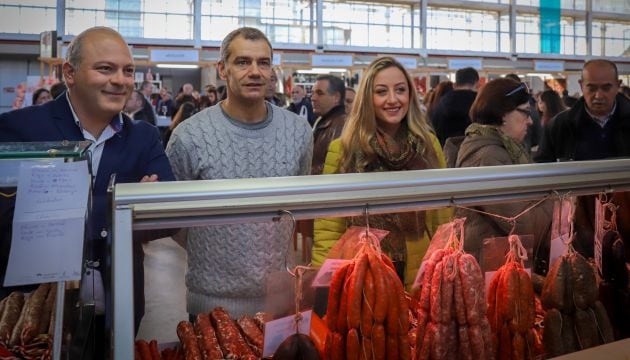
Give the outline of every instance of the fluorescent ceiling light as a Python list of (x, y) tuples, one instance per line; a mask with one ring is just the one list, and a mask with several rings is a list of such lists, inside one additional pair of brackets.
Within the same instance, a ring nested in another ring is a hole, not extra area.
[(157, 64), (158, 69), (159, 68), (165, 68), (184, 69), (197, 69), (199, 66), (196, 64), (161, 64), (163, 63)]

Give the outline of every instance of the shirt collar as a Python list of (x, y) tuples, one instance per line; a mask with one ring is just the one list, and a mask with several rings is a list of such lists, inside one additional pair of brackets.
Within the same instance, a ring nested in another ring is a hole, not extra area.
[[(109, 125), (114, 131), (116, 133), (120, 132), (123, 128), (123, 124), (122, 111), (117, 115), (119, 116), (114, 116), (110, 122)], [(73, 107), (71, 100), (69, 96), (69, 90), (65, 94), (73, 116), (76, 125), (83, 131), (83, 127), (81, 125), (80, 120), (77, 115)]]
[(585, 109), (587, 113), (591, 118), (592, 120), (602, 127), (604, 127), (606, 124), (612, 117), (616, 109), (616, 100), (612, 109), (607, 115), (600, 117), (596, 116), (589, 111), (588, 106), (585, 105)]

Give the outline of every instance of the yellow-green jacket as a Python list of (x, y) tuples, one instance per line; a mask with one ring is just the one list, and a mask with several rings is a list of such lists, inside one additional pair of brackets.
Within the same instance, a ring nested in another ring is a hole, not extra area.
[[(452, 215), (451, 209), (434, 210), (426, 211), (426, 230), (423, 238), (419, 241), (416, 239), (406, 238), (407, 260), (405, 274), (405, 286), (408, 288), (412, 285), (422, 259), (427, 249), (432, 236), (440, 225), (449, 221)], [(346, 218), (321, 218), (314, 221), (314, 240), (312, 252), (312, 262), (314, 266), (320, 266), (326, 258), (329, 251), (345, 231), (347, 226)], [(323, 174), (333, 174), (338, 173), (339, 165), (341, 154), (341, 142), (339, 138), (330, 143), (324, 166)], [(436, 152), (440, 168), (445, 168), (446, 164), (444, 156), (438, 140), (435, 136), (431, 134), (431, 138), (432, 144)]]

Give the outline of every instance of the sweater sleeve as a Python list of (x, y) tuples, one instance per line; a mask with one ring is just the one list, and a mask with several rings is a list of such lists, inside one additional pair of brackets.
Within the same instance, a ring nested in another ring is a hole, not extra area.
[(165, 151), (171, 165), (174, 175), (177, 180), (196, 180), (198, 179), (195, 173), (195, 167), (191, 161), (191, 155), (195, 154), (196, 152), (192, 146), (194, 138), (190, 136), (188, 130), (189, 124), (185, 123), (182, 123), (173, 130)]
[[(312, 255), (312, 262), (314, 266), (321, 266), (326, 258), (330, 250), (345, 231), (346, 229), (346, 222), (345, 218), (320, 218), (314, 220), (314, 235)], [(341, 143), (338, 138), (330, 143), (324, 166), (323, 174), (334, 174), (338, 172), (341, 153)]]
[(313, 151), (313, 135), (310, 127), (306, 119), (301, 118), (298, 120), (304, 122), (303, 131), (304, 129), (303, 136), (305, 144), (300, 158), (300, 171), (299, 175), (310, 175), (311, 171)]

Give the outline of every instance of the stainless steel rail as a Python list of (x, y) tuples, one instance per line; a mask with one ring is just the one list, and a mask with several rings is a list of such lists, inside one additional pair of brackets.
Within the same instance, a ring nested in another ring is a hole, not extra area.
[(252, 179), (214, 180), (132, 184), (117, 184), (114, 193), (113, 289), (114, 293), (114, 350), (116, 359), (123, 359), (133, 353), (133, 316), (129, 312), (133, 295), (131, 252), (131, 230), (170, 228), (268, 220), (278, 215), (279, 210), (288, 210), (298, 219), (321, 217), (348, 216), (361, 215), (368, 205), (371, 214), (446, 207), (453, 204), (469, 205), (539, 199), (547, 195), (570, 193), (577, 195), (630, 190), (630, 159), (611, 160), (433, 170)]

